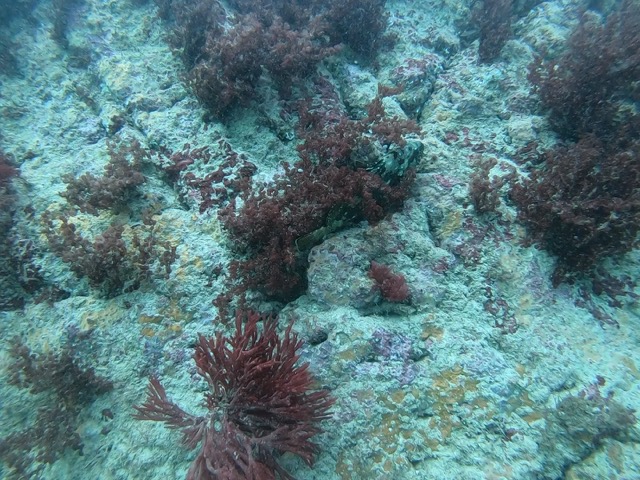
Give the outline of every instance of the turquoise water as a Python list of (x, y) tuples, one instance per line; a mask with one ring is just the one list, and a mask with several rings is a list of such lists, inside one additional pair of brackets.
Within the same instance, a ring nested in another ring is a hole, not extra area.
[[(294, 1), (270, 2), (45, 0), (0, 2), (0, 338), (0, 477), (6, 478), (79, 479), (267, 479), (271, 478), (322, 479), (640, 479), (639, 436), (633, 411), (640, 408), (639, 300), (640, 148), (638, 101), (640, 8), (635, 2), (536, 1)], [(251, 349), (258, 367), (232, 354)], [(251, 312), (261, 312), (255, 336), (250, 338)], [(147, 387), (156, 377), (167, 396)], [(283, 346), (295, 334), (303, 343)]]

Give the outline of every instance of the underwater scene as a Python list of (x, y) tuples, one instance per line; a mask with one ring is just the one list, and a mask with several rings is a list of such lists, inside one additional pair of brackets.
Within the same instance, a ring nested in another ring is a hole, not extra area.
[(640, 15), (640, 0), (0, 0), (0, 480), (640, 480)]

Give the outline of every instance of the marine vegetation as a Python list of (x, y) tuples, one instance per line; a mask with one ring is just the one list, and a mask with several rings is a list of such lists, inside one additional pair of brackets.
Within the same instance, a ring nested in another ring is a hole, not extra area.
[(552, 127), (562, 138), (575, 141), (587, 134), (593, 134), (606, 141), (624, 136), (637, 138), (640, 133), (640, 116), (633, 107), (633, 102), (637, 100), (640, 92), (637, 80), (640, 76), (640, 4), (632, 0), (624, 0), (618, 10), (609, 14), (604, 22), (593, 13), (588, 11), (583, 14), (578, 25), (570, 36), (563, 52), (555, 55), (550, 52), (541, 52), (529, 68), (529, 78), (547, 114)]
[(597, 376), (596, 381), (586, 387), (576, 395), (567, 396), (545, 415), (546, 425), (540, 445), (544, 453), (544, 466), (546, 475), (541, 478), (559, 478), (572, 465), (594, 453), (606, 439), (613, 439), (622, 442), (633, 440), (637, 441), (637, 434), (634, 430), (636, 419), (633, 410), (626, 407), (614, 399), (612, 391), (603, 396), (599, 388), (605, 385), (605, 378)]
[(293, 88), (316, 73), (317, 66), (323, 59), (335, 55), (345, 46), (357, 57), (368, 60), (374, 57), (385, 41), (384, 32), (388, 18), (384, 11), (385, 0), (368, 0), (293, 2), (251, 2), (239, 1), (229, 2), (230, 9), (217, 2), (205, 2), (201, 0), (158, 0), (161, 16), (170, 24), (172, 43), (188, 69), (188, 84), (212, 116), (218, 119), (227, 117), (236, 106), (245, 106), (258, 95), (258, 84), (261, 78), (268, 77), (278, 92), (285, 98), (289, 98)]
[(383, 299), (390, 302), (403, 302), (409, 299), (410, 293), (405, 277), (401, 274), (393, 272), (389, 266), (371, 260), (370, 268), (367, 275), (374, 280), (374, 287), (380, 294)]
[(143, 281), (147, 281), (156, 276), (168, 277), (171, 272), (171, 267), (176, 257), (176, 246), (157, 238), (154, 232), (155, 222), (150, 216), (145, 218), (145, 223), (135, 229), (114, 223), (92, 238), (81, 233), (74, 221), (62, 213), (57, 217), (46, 214), (42, 216), (45, 223), (44, 233), (52, 251), (62, 259), (78, 278), (86, 278), (90, 286), (107, 298), (138, 289)]
[(115, 221), (94, 236), (83, 234), (79, 227), (83, 219), (72, 216), (67, 210), (55, 213), (47, 211), (42, 215), (43, 231), (52, 252), (59, 256), (79, 278), (86, 278), (90, 286), (96, 289), (106, 297), (112, 297), (127, 291), (137, 290), (142, 282), (149, 280), (154, 276), (168, 277), (176, 257), (176, 246), (159, 238), (154, 230), (156, 223), (150, 209), (140, 212), (133, 208), (133, 200), (138, 193), (138, 187), (147, 180), (141, 172), (142, 162), (149, 158), (149, 153), (135, 141), (127, 145), (108, 144), (110, 159), (100, 177), (87, 172), (78, 177), (68, 174), (62, 177), (68, 188), (60, 195), (81, 212), (96, 216), (106, 210), (115, 215), (126, 212), (140, 216), (141, 224), (129, 227)]
[[(298, 351), (303, 343), (292, 330), (292, 323), (287, 327), (282, 338), (277, 332), (277, 318), (252, 312), (238, 312), (235, 319), (236, 332), (229, 338), (219, 332), (212, 338), (199, 337), (196, 343), (194, 357), (198, 374), (208, 383), (210, 390), (205, 396), (205, 404), (209, 412), (203, 416), (196, 416), (186, 412), (168, 398), (165, 389), (156, 377), (151, 377), (145, 403), (134, 407), (137, 411), (133, 418), (164, 422), (169, 428), (182, 430), (182, 444), (190, 449), (201, 447), (186, 476), (186, 480), (266, 480), (278, 478), (289, 480), (294, 478), (277, 462), (280, 454), (288, 452), (300, 457), (311, 467), (320, 448), (310, 439), (322, 431), (316, 424), (329, 417), (329, 409), (334, 401), (326, 390), (312, 391), (313, 379), (306, 363), (298, 365), (299, 356)], [(259, 332), (258, 323), (263, 323)]]
[(637, 235), (640, 228), (640, 142), (633, 143), (625, 149), (610, 148), (593, 136), (587, 136), (574, 145), (557, 147), (543, 154), (544, 163), (511, 187), (511, 196), (518, 207), (518, 217), (528, 228), (528, 241), (538, 244), (557, 257), (557, 266), (552, 280), (556, 285), (578, 272), (590, 272), (603, 257), (630, 252), (637, 244)]
[(564, 142), (542, 154), (527, 176), (512, 185), (511, 197), (518, 208), (518, 217), (527, 227), (529, 242), (536, 244), (557, 256), (558, 263), (552, 279), (555, 286), (580, 272), (589, 274), (603, 257), (630, 252), (637, 244), (637, 234), (640, 228), (640, 117), (632, 106), (639, 93), (637, 80), (640, 76), (640, 6), (637, 2), (623, 1), (618, 11), (611, 12), (603, 23), (590, 12), (583, 14), (563, 53), (550, 59), (540, 56), (530, 67), (529, 77), (552, 126)]
[(82, 454), (83, 446), (81, 437), (78, 432), (79, 424), (77, 418), (81, 411), (97, 397), (112, 390), (113, 384), (107, 379), (98, 375), (79, 352), (76, 345), (70, 341), (58, 352), (36, 353), (17, 336), (10, 343), (9, 353), (13, 361), (8, 369), (9, 375), (8, 383), (20, 389), (28, 390), (33, 400), (37, 402), (33, 422), (21, 429), (17, 429), (6, 437), (0, 439), (0, 458), (7, 466), (11, 476), (22, 479), (39, 479), (47, 464), (52, 464), (62, 457), (65, 452), (70, 449)]
[(471, 22), (476, 26), (479, 31), (479, 47), (478, 51), (479, 59), (482, 63), (490, 63), (498, 56), (505, 43), (512, 35), (513, 0), (482, 0), (476, 3), (471, 15)]
[(0, 150), (0, 260), (0, 311), (18, 308), (24, 304), (23, 292), (16, 274), (15, 261), (13, 257), (10, 234), (11, 227), (13, 223), (13, 215), (15, 208), (15, 196), (12, 185), (13, 178), (17, 176), (19, 171), (14, 165), (13, 159)]
[(111, 210), (116, 214), (127, 207), (138, 186), (147, 180), (140, 170), (143, 162), (149, 155), (136, 140), (130, 144), (118, 146), (112, 143), (107, 143), (110, 159), (105, 167), (103, 175), (99, 177), (89, 173), (76, 177), (71, 174), (64, 175), (63, 180), (67, 185), (66, 191), (61, 194), (70, 204), (76, 206), (81, 212), (98, 215), (100, 210)]

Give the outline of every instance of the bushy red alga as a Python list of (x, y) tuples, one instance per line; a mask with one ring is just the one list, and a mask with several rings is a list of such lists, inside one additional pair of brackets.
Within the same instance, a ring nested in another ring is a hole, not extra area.
[(314, 381), (308, 369), (308, 363), (298, 364), (299, 356), (298, 351), (303, 343), (292, 330), (292, 323), (287, 327), (282, 337), (277, 334), (277, 318), (252, 312), (239, 312), (235, 319), (236, 332), (231, 338), (219, 333), (213, 338), (198, 337), (194, 357), (198, 374), (208, 383), (210, 390), (205, 396), (205, 405), (209, 412), (203, 416), (196, 416), (186, 412), (168, 398), (165, 389), (156, 377), (151, 378), (145, 403), (134, 407), (137, 411), (133, 418), (164, 422), (169, 428), (182, 430), (182, 443), (189, 449), (201, 447), (188, 472), (186, 480), (268, 480), (277, 478), (290, 480), (294, 478), (277, 463), (281, 453), (289, 452), (302, 458), (311, 467), (320, 448), (311, 439), (321, 431), (317, 424), (330, 416), (328, 412), (334, 401), (326, 390), (311, 390)]
[(638, 245), (638, 233), (640, 229), (640, 142), (626, 144), (625, 148), (607, 146), (593, 136), (587, 136), (574, 145), (561, 146), (545, 152), (543, 165), (513, 185), (510, 193), (512, 199), (518, 207), (518, 218), (527, 226), (529, 241), (538, 245), (557, 256), (558, 263), (553, 276), (553, 283), (557, 285), (580, 271), (592, 271), (594, 266), (604, 257), (628, 252)]

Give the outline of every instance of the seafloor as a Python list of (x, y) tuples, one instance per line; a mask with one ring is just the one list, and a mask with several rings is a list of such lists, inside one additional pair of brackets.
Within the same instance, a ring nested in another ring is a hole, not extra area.
[[(576, 22), (580, 1), (544, 1), (515, 24), (514, 35), (493, 63), (478, 63), (477, 42), (464, 44), (458, 28), (469, 15), (470, 2), (455, 0), (387, 1), (388, 31), (398, 35), (393, 48), (380, 54), (375, 65), (349, 64), (340, 57), (321, 67), (351, 105), (366, 105), (406, 60), (437, 58), (420, 122), (423, 151), (413, 192), (402, 210), (375, 225), (363, 224), (334, 235), (314, 248), (307, 293), (285, 306), (279, 316), (296, 320), (294, 328), (304, 338), (326, 332), (326, 341), (305, 344), (302, 355), (321, 385), (329, 388), (337, 400), (318, 440), (321, 451), (313, 468), (286, 454), (280, 461), (297, 479), (487, 480), (492, 479), (640, 479), (640, 450), (635, 430), (625, 437), (601, 432), (589, 438), (589, 426), (565, 426), (558, 410), (561, 401), (599, 387), (603, 398), (612, 393), (617, 405), (640, 410), (640, 305), (634, 295), (619, 297), (615, 306), (594, 294), (585, 299), (584, 283), (551, 285), (554, 257), (523, 242), (526, 234), (510, 202), (502, 202), (498, 214), (478, 216), (469, 202), (468, 185), (475, 158), (483, 153), (511, 165), (513, 154), (533, 140), (551, 146), (555, 136), (533, 101), (526, 73), (536, 47), (561, 44)], [(282, 161), (295, 161), (295, 143), (281, 140), (265, 118), (276, 99), (236, 111), (226, 122), (204, 121), (204, 110), (183, 81), (184, 66), (170, 48), (152, 2), (86, 0), (67, 26), (69, 44), (91, 46), (91, 63), (78, 65), (52, 36), (49, 3), (39, 3), (28, 18), (19, 18), (9, 25), (19, 74), (0, 75), (0, 147), (19, 164), (13, 230), (25, 241), (45, 283), (67, 293), (46, 301), (29, 298), (21, 308), (1, 313), (0, 437), (28, 426), (44, 397), (8, 384), (9, 340), (18, 336), (36, 352), (54, 351), (72, 335), (96, 373), (113, 382), (113, 389), (89, 402), (77, 420), (83, 455), (69, 449), (40, 474), (45, 479), (183, 479), (194, 454), (180, 444), (180, 433), (155, 423), (134, 420), (132, 406), (143, 402), (148, 375), (157, 373), (172, 398), (186, 410), (201, 411), (203, 384), (196, 380), (191, 353), (195, 337), (231, 327), (216, 324), (212, 300), (227, 287), (215, 269), (233, 256), (214, 207), (202, 214), (186, 206), (158, 169), (148, 166), (142, 196), (156, 205), (155, 234), (178, 247), (170, 278), (151, 281), (131, 292), (104, 299), (51, 251), (43, 231), (42, 213), (63, 210), (64, 174), (101, 173), (108, 159), (107, 140), (136, 138), (144, 148), (214, 147), (223, 138), (258, 167), (258, 178), (269, 179)], [(366, 267), (372, 258), (405, 275), (413, 301), (385, 306), (372, 301)], [(621, 258), (603, 260), (602, 269), (636, 279), (640, 270), (637, 250)], [(73, 220), (83, 232), (99, 231), (112, 220), (112, 212), (99, 215), (77, 214)], [(127, 119), (114, 136), (105, 128), (116, 115)]]

